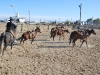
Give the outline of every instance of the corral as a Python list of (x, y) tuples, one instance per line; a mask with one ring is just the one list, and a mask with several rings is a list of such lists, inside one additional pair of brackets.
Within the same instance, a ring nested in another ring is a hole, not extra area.
[[(5, 52), (4, 56), (0, 56), (0, 75), (99, 75), (100, 73), (100, 31), (99, 29), (95, 29), (95, 30), (97, 34), (95, 35), (91, 35), (88, 40), (89, 48), (87, 48), (85, 42), (81, 48), (79, 48), (80, 44), (81, 44), (80, 41), (77, 41), (76, 43), (77, 45), (73, 48), (70, 44), (70, 46), (68, 45), (69, 41), (69, 34), (67, 33), (65, 33), (65, 37), (64, 41), (62, 38), (59, 42), (59, 38), (57, 37), (55, 37), (55, 41), (54, 42), (52, 38), (50, 38), (50, 29), (55, 26), (50, 25), (48, 31), (48, 26), (44, 25), (40, 25), (40, 28), (42, 33), (38, 33), (36, 38), (32, 45), (31, 44), (29, 40), (26, 41), (24, 45), (23, 44), (19, 44), (19, 42), (16, 44), (14, 44), (12, 51), (9, 46), (8, 46), (6, 51)], [(21, 25), (18, 25), (17, 33), (17, 37), (20, 37), (22, 33), (27, 31), (28, 30), (32, 30), (36, 28), (36, 25), (23, 25), (23, 29), (21, 32)], [(5, 24), (0, 24), (0, 33), (4, 32), (5, 30)], [(71, 27), (67, 27), (65, 28), (70, 30), (70, 32), (73, 31)]]

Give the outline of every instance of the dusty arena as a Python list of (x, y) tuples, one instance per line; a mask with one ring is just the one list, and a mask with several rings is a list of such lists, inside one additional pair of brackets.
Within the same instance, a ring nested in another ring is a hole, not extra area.
[[(14, 43), (14, 45), (12, 51), (9, 45), (7, 48), (7, 50), (6, 50), (4, 55), (2, 57), (0, 53), (0, 75), (100, 75), (100, 30), (98, 29), (94, 29), (96, 33), (96, 35), (91, 34), (88, 40), (88, 47), (89, 45), (88, 49), (86, 45), (85, 42), (81, 48), (79, 48), (80, 44), (80, 40), (79, 39), (76, 43), (76, 45), (73, 49), (72, 45), (73, 44), (69, 45), (69, 38), (70, 34), (66, 33), (65, 34), (65, 39), (61, 38), (60, 42), (58, 36), (55, 37), (55, 41), (54, 42), (52, 38), (50, 38), (50, 31), (52, 27), (55, 27), (52, 25), (50, 25), (48, 31), (48, 26), (46, 25), (40, 25), (40, 28), (42, 33), (38, 33), (32, 45), (30, 40), (25, 41), (25, 43), (21, 45), (19, 40), (18, 43)], [(21, 36), (23, 32), (25, 32), (28, 30), (34, 30), (36, 27), (36, 25), (23, 25), (23, 28), (21, 32), (21, 25), (18, 25), (17, 32), (16, 36), (17, 38)], [(0, 24), (0, 34), (5, 31), (6, 25), (7, 24)], [(66, 29), (69, 29), (70, 33), (72, 30), (72, 28), (66, 26)]]

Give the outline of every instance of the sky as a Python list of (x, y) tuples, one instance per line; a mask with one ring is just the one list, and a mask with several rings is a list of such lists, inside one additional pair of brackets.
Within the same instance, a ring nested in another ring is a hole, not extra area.
[[(29, 12), (27, 11), (30, 11), (30, 20), (33, 21), (39, 21), (41, 18), (41, 21), (55, 21), (53, 20), (62, 21), (70, 20), (74, 21), (79, 20), (80, 16), (80, 9), (78, 5), (82, 4), (81, 15), (81, 19), (82, 21), (86, 21), (88, 18), (92, 18), (93, 16), (93, 19), (99, 18), (100, 14), (100, 0), (0, 0), (0, 19), (4, 19), (15, 15), (15, 13), (19, 13), (20, 18), (21, 17), (25, 17), (28, 21), (29, 19)], [(13, 5), (13, 7), (10, 6)]]

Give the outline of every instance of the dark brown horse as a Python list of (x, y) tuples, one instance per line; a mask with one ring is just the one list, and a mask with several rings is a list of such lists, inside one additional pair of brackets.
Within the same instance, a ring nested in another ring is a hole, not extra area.
[(54, 41), (54, 37), (57, 35), (58, 36), (59, 34), (59, 41), (61, 37), (62, 35), (63, 37), (63, 41), (64, 39), (64, 34), (65, 32), (70, 33), (68, 29), (66, 30), (65, 28), (64, 30), (59, 28), (58, 29), (56, 28), (52, 28), (51, 31), (51, 37), (49, 38), (53, 37), (53, 41)]
[(34, 30), (25, 32), (25, 34), (24, 32), (20, 38), (21, 39), (20, 42), (21, 45), (22, 40), (24, 45), (24, 41), (25, 41), (29, 39), (32, 39), (31, 43), (32, 45), (32, 41), (33, 42), (35, 37), (36, 37), (37, 32), (40, 32), (41, 34), (40, 28), (38, 26), (35, 30), (34, 32)]
[(73, 44), (73, 48), (76, 44), (74, 43), (78, 40), (76, 39), (81, 39), (82, 41), (81, 46), (80, 44), (80, 48), (85, 41), (88, 48), (87, 41), (88, 37), (92, 34), (91, 33), (96, 35), (95, 31), (94, 30), (94, 29), (89, 30), (89, 28), (87, 31), (88, 35), (85, 35), (85, 38), (84, 35), (82, 35), (80, 31), (75, 31), (71, 32), (69, 40), (70, 40), (69, 44), (70, 46), (71, 40)]

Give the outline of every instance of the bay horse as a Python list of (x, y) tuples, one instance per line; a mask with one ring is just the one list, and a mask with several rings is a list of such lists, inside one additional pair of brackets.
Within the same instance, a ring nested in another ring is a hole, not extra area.
[(25, 41), (29, 39), (31, 39), (31, 45), (32, 43), (33, 42), (35, 37), (36, 37), (37, 32), (40, 32), (41, 34), (41, 31), (39, 27), (38, 26), (35, 30), (34, 32), (34, 30), (30, 31), (24, 32), (20, 38), (18, 39), (21, 39), (20, 42), (21, 45), (22, 40), (24, 45), (24, 41)]
[(66, 30), (65, 28), (64, 30), (59, 28), (52, 28), (51, 30), (51, 34), (50, 38), (53, 37), (53, 41), (54, 41), (54, 37), (57, 35), (58, 36), (59, 34), (59, 41), (62, 35), (63, 37), (63, 41), (64, 39), (64, 34), (65, 32), (70, 33), (68, 29)]
[[(15, 39), (11, 33), (12, 32), (3, 32), (0, 37), (0, 48), (3, 56), (4, 54), (4, 52), (9, 44), (11, 44), (11, 50)], [(17, 31), (11, 30), (15, 33)]]
[(87, 41), (88, 37), (92, 34), (96, 35), (95, 31), (94, 30), (94, 29), (89, 30), (88, 28), (87, 33), (89, 34), (85, 36), (85, 39), (83, 35), (82, 36), (80, 31), (75, 31), (71, 32), (69, 40), (71, 40), (69, 42), (69, 46), (72, 40), (73, 46), (73, 48), (76, 44), (75, 43), (77, 40), (78, 39), (82, 40), (82, 42), (80, 46), (80, 48), (85, 41), (88, 48)]

